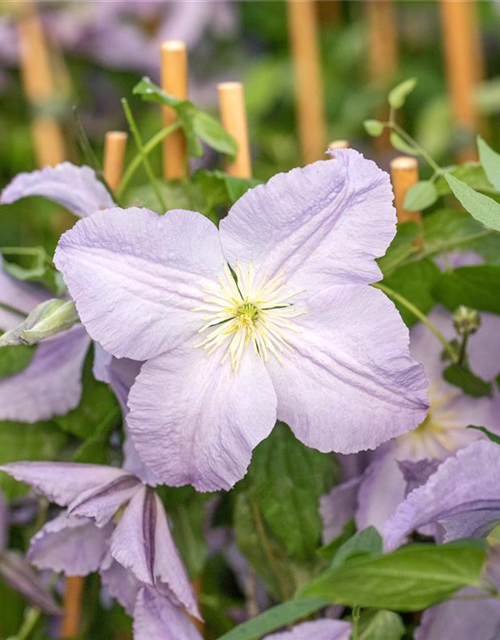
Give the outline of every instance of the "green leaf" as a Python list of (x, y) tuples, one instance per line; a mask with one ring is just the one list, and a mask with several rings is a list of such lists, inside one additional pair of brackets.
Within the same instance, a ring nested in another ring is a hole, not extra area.
[(388, 101), (391, 107), (395, 109), (401, 108), (404, 104), (408, 96), (414, 89), (417, 83), (416, 77), (406, 80), (399, 84), (391, 90), (388, 96)]
[(400, 616), (394, 612), (385, 610), (375, 611), (364, 611), (359, 622), (358, 637), (359, 640), (399, 640), (405, 635), (405, 626)]
[[(391, 273), (391, 275), (383, 280), (383, 284), (401, 295), (416, 306), (420, 310), (426, 314), (433, 308), (436, 302), (433, 292), (433, 287), (438, 280), (441, 274), (437, 266), (428, 258), (399, 267)], [(412, 326), (418, 319), (404, 306), (394, 301), (403, 319), (407, 326)]]
[(378, 555), (382, 554), (383, 548), (383, 541), (379, 533), (375, 527), (371, 526), (357, 533), (343, 544), (338, 550), (334, 557), (331, 567), (335, 568), (339, 567), (351, 558), (363, 555)]
[(419, 236), (420, 230), (420, 226), (415, 222), (406, 222), (397, 225), (396, 235), (384, 256), (378, 259), (378, 263), (384, 275), (388, 275), (402, 261), (415, 253), (415, 249), (414, 240)]
[(152, 82), (149, 78), (145, 77), (134, 87), (133, 94), (141, 95), (144, 100), (152, 101), (174, 109), (180, 121), (186, 137), (189, 156), (199, 157), (204, 153), (198, 138), (217, 151), (232, 156), (237, 152), (237, 145), (234, 139), (222, 126), (216, 119), (202, 111), (189, 101), (176, 98), (164, 91)]
[(498, 285), (500, 281), (500, 265), (477, 265), (473, 266), (463, 267), (441, 273), (433, 286), (433, 293), (436, 299), (447, 307), (452, 312), (462, 305), (481, 311), (488, 311), (493, 313), (500, 314), (500, 297), (498, 293)]
[(439, 196), (435, 184), (431, 181), (420, 181), (412, 186), (407, 193), (404, 202), (404, 208), (409, 211), (420, 211), (429, 207), (435, 203)]
[(6, 258), (3, 262), (2, 267), (11, 275), (19, 281), (38, 282), (49, 288), (55, 294), (59, 295), (66, 289), (61, 275), (54, 267), (52, 260), (43, 247), (10, 247), (2, 249), (2, 255)]
[(278, 423), (270, 436), (259, 445), (255, 451), (247, 478), (253, 497), (258, 505), (266, 524), (274, 536), (284, 547), (291, 556), (301, 561), (307, 561), (314, 553), (320, 542), (322, 529), (322, 523), (319, 513), (319, 499), (334, 485), (335, 471), (331, 456), (307, 447), (297, 440), (291, 431), (285, 424)]
[(384, 125), (381, 121), (373, 119), (369, 119), (364, 121), (364, 127), (366, 131), (370, 136), (375, 137), (379, 137), (383, 133), (384, 129)]
[[(201, 210), (203, 203), (202, 193), (201, 195), (199, 188), (190, 181), (186, 180), (171, 180), (167, 182), (158, 180), (157, 184), (167, 205), (167, 210), (176, 209), (183, 209), (196, 211)], [(159, 203), (153, 187), (149, 183), (129, 190), (127, 194), (127, 198), (126, 202), (127, 206), (135, 206), (155, 209)]]
[(411, 145), (402, 138), (399, 134), (394, 131), (392, 131), (390, 135), (390, 141), (393, 147), (403, 153), (417, 156), (421, 154)]
[(332, 603), (350, 606), (372, 607), (402, 611), (419, 611), (444, 600), (463, 587), (477, 584), (486, 558), (486, 542), (478, 540), (462, 540), (444, 545), (424, 544), (411, 544), (386, 555), (354, 557), (339, 567), (328, 569), (300, 591), (299, 596), (324, 597)]
[(25, 345), (17, 345), (13, 346), (0, 347), (0, 377), (9, 376), (18, 373), (27, 367), (30, 363), (36, 351), (36, 347), (32, 347)]
[(322, 558), (328, 561), (332, 561), (338, 551), (342, 546), (346, 542), (356, 533), (356, 526), (354, 520), (349, 520), (343, 527), (341, 534), (327, 544), (321, 547), (317, 550), (317, 554)]
[(190, 486), (180, 488), (164, 487), (158, 492), (165, 505), (169, 518), (172, 523), (172, 534), (186, 566), (191, 580), (197, 578), (203, 570), (208, 554), (208, 546), (205, 534), (207, 522), (207, 501), (211, 498), (210, 494), (202, 494), (197, 492)]
[(445, 175), (446, 179), (455, 196), (469, 213), (477, 220), (487, 227), (496, 231), (500, 231), (500, 204), (488, 197), (475, 191), (463, 182), (450, 175)]
[(220, 637), (218, 640), (256, 640), (262, 636), (310, 615), (327, 605), (327, 601), (321, 598), (298, 598), (274, 607), (268, 610), (264, 613), (242, 624)]
[(265, 583), (269, 591), (276, 600), (285, 600), (291, 598), (298, 586), (306, 583), (311, 577), (311, 565), (295, 561), (290, 558), (283, 547), (273, 536), (266, 524), (257, 502), (249, 493), (242, 493), (237, 496), (233, 515), (236, 540), (241, 551), (255, 571)]
[(451, 384), (462, 389), (467, 395), (474, 397), (492, 396), (492, 384), (482, 379), (471, 371), (469, 368), (456, 364), (451, 364), (443, 371), (443, 378)]
[(424, 248), (426, 252), (433, 254), (445, 253), (453, 250), (472, 251), (480, 254), (490, 263), (500, 262), (500, 236), (490, 230), (486, 230), (482, 224), (475, 220), (464, 211), (452, 209), (442, 209), (426, 215), (423, 219), (423, 228)]
[(491, 432), (487, 429), (485, 427), (470, 425), (465, 428), (469, 429), (473, 429), (481, 432), (491, 441), (498, 445), (500, 445), (500, 436), (497, 435)]
[[(15, 422), (0, 422), (0, 464), (17, 461), (34, 460), (39, 461), (56, 459), (67, 440), (67, 436), (59, 430), (53, 422), (41, 422), (34, 424), (27, 424)], [(25, 494), (27, 490), (27, 486), (16, 481), (5, 473), (0, 472), (0, 487), (6, 498), (10, 500)]]
[(54, 420), (61, 429), (82, 439), (89, 438), (103, 429), (109, 431), (116, 425), (120, 418), (121, 412), (117, 401), (109, 386), (95, 379), (92, 372), (93, 354), (91, 349), (88, 354), (84, 365), (82, 381), (83, 385), (82, 397), (78, 406), (64, 416), (55, 417)]
[(212, 148), (219, 152), (233, 157), (237, 151), (237, 144), (235, 140), (224, 128), (217, 120), (208, 114), (199, 110), (195, 110), (193, 118), (193, 124), (196, 135)]
[(497, 191), (500, 191), (500, 155), (496, 152), (483, 140), (481, 136), (478, 136), (477, 142), (481, 163), (491, 184), (495, 187)]
[(465, 183), (474, 190), (486, 193), (496, 194), (497, 192), (488, 179), (484, 169), (478, 162), (470, 162), (459, 165), (447, 167), (445, 174), (438, 177), (435, 183), (440, 196), (452, 193), (451, 189), (446, 179), (446, 175), (451, 175)]

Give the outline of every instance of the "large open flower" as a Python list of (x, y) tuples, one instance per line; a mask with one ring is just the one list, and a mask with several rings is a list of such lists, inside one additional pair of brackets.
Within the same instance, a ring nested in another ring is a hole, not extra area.
[(129, 424), (140, 456), (168, 485), (192, 484), (201, 491), (228, 488), (244, 475), (254, 447), (271, 432), (277, 417), (286, 422), (305, 444), (323, 451), (353, 452), (373, 447), (412, 428), (424, 419), (427, 407), (423, 368), (411, 360), (408, 349), (408, 333), (392, 303), (379, 291), (367, 286), (382, 276), (374, 259), (384, 253), (395, 232), (395, 221), (389, 177), (355, 151), (336, 152), (335, 158), (276, 176), (269, 183), (245, 193), (222, 222), (219, 230), (201, 214), (176, 209), (162, 216), (142, 208), (99, 210), (62, 236), (55, 258), (89, 334), (114, 356), (146, 361), (129, 395)]

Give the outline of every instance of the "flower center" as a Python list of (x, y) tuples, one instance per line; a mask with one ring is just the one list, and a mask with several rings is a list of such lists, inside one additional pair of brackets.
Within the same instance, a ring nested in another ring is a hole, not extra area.
[(291, 319), (306, 313), (296, 309), (290, 300), (301, 291), (289, 292), (285, 283), (281, 280), (283, 273), (271, 278), (265, 277), (257, 282), (251, 262), (246, 268), (237, 263), (233, 272), (227, 264), (224, 268), (224, 276), (218, 278), (218, 283), (206, 293), (210, 295), (204, 300), (205, 306), (194, 310), (204, 313), (203, 319), (205, 323), (198, 332), (206, 334), (204, 340), (196, 346), (205, 349), (209, 355), (220, 347), (227, 349), (221, 363), (230, 358), (233, 370), (237, 371), (245, 349), (250, 345), (263, 362), (267, 361), (270, 353), (281, 362), (281, 356), (286, 350), (294, 352), (287, 339), (289, 333), (299, 330)]

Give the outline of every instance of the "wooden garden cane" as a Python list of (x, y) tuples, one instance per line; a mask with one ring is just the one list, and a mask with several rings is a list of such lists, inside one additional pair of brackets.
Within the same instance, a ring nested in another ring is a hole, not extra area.
[[(188, 75), (187, 52), (185, 43), (173, 40), (164, 42), (161, 46), (161, 86), (164, 91), (180, 99), (187, 99), (188, 93)], [(187, 164), (186, 141), (183, 131), (177, 130), (170, 134), (163, 142), (163, 170), (165, 179), (181, 179), (187, 177)], [(167, 127), (173, 124), (177, 118), (175, 111), (169, 107), (163, 107), (163, 126)]]
[(319, 46), (316, 4), (315, 0), (288, 0), (289, 35), (294, 65), (298, 124), (302, 161), (307, 164), (323, 158), (326, 146), (326, 134), (324, 101)]
[[(75, 637), (79, 634), (81, 622), (81, 616), (84, 582), (84, 577), (78, 576), (68, 576), (66, 579), (66, 584), (63, 607), (64, 614), (61, 624), (61, 638), (71, 638)], [(115, 191), (119, 185), (122, 173), (124, 156), (127, 138), (127, 133), (118, 131), (107, 132), (105, 137), (104, 160), (104, 178), (112, 190)]]
[(390, 167), (391, 169), (391, 176), (395, 199), (395, 204), (398, 223), (411, 221), (417, 223), (421, 221), (421, 212), (407, 211), (404, 207), (404, 200), (409, 189), (418, 182), (419, 178), (418, 163), (417, 159), (409, 156), (399, 156), (391, 161)]
[(24, 91), (28, 101), (35, 111), (32, 122), (32, 132), (37, 163), (41, 167), (48, 165), (53, 166), (66, 160), (66, 153), (63, 134), (60, 126), (55, 118), (41, 111), (47, 104), (57, 96), (57, 89), (51, 62), (51, 58), (44, 32), (36, 8), (35, 3), (31, 0), (25, 0), (19, 4), (18, 33), (19, 37), (21, 74)]
[[(477, 84), (482, 78), (484, 74), (484, 69), (477, 15), (477, 6), (475, 0), (440, 0), (442, 28), (447, 77), (454, 120), (459, 127), (470, 134), (474, 133), (479, 125), (479, 115), (474, 100), (474, 91)], [(471, 143), (468, 148), (464, 149), (459, 155), (459, 161), (478, 160), (475, 146)]]
[(238, 82), (226, 82), (218, 84), (219, 102), (220, 113), (222, 123), (227, 132), (233, 136), (237, 143), (237, 152), (233, 161), (227, 161), (226, 168), (227, 173), (233, 176), (241, 178), (251, 178), (252, 172), (248, 130), (246, 110), (244, 98), (244, 88), (242, 83)]

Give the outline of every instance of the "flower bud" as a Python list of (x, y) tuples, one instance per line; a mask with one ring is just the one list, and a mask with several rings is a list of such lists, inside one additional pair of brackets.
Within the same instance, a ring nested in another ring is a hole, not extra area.
[(6, 333), (0, 337), (0, 347), (7, 346), (12, 346), (21, 344), (32, 345), (54, 336), (69, 329), (74, 325), (80, 321), (73, 301), (69, 301), (57, 299), (52, 299), (42, 303), (35, 307), (21, 324)]
[(467, 336), (476, 332), (480, 326), (481, 320), (477, 311), (461, 305), (455, 312), (453, 316), (454, 327), (459, 336)]

